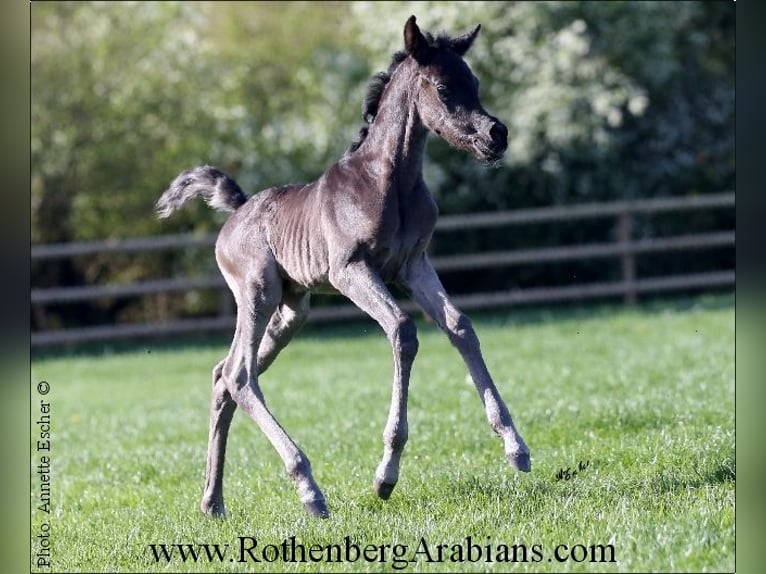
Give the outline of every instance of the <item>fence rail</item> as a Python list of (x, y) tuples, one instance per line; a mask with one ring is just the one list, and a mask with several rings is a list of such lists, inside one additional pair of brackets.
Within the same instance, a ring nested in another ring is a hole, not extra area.
[[(617, 232), (615, 242), (489, 252), (433, 257), (437, 271), (468, 271), (525, 264), (611, 258), (620, 259), (621, 280), (615, 282), (478, 293), (454, 297), (455, 303), (466, 309), (612, 297), (622, 297), (625, 302), (634, 302), (639, 294), (726, 287), (735, 285), (735, 270), (651, 278), (636, 278), (636, 255), (735, 246), (735, 230), (634, 240), (632, 236), (633, 218), (636, 214), (731, 208), (735, 206), (735, 194), (730, 192), (698, 196), (589, 204), (441, 217), (437, 225), (437, 233), (505, 226), (513, 226), (591, 218), (614, 218)], [(221, 308), (218, 316), (138, 324), (109, 325), (31, 332), (31, 344), (37, 346), (202, 331), (214, 331), (234, 328), (233, 310), (225, 282), (219, 274), (215, 276), (160, 279), (122, 284), (32, 288), (31, 305), (41, 306), (107, 298), (131, 297), (165, 292), (213, 289), (222, 291)], [(38, 261), (106, 253), (138, 253), (167, 249), (211, 247), (215, 241), (215, 234), (204, 235), (183, 234), (168, 236), (33, 246), (31, 252), (32, 261)], [(310, 321), (332, 321), (359, 317), (362, 313), (350, 304), (313, 309)]]

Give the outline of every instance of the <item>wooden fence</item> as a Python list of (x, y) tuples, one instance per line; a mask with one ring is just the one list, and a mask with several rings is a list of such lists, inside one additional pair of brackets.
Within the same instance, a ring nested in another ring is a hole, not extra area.
[[(442, 256), (432, 258), (437, 271), (469, 271), (487, 268), (499, 268), (523, 264), (617, 258), (620, 262), (621, 277), (620, 281), (470, 294), (453, 297), (455, 302), (464, 309), (490, 308), (525, 304), (619, 297), (627, 303), (635, 302), (639, 294), (731, 287), (735, 284), (735, 270), (729, 270), (648, 278), (637, 277), (636, 257), (642, 254), (729, 247), (735, 246), (735, 230), (636, 240), (632, 238), (633, 218), (638, 214), (684, 212), (706, 209), (733, 209), (736, 194), (729, 192), (708, 195), (528, 209), (440, 217), (436, 232), (480, 229), (599, 218), (613, 218), (617, 232), (614, 242)], [(63, 304), (106, 297), (130, 297), (164, 292), (212, 289), (221, 291), (221, 307), (216, 316), (136, 324), (117, 324), (31, 332), (31, 342), (34, 347), (58, 344), (192, 332), (232, 330), (234, 325), (234, 306), (221, 275), (199, 278), (172, 278), (113, 285), (67, 286), (31, 289), (31, 306)], [(32, 261), (41, 261), (102, 253), (137, 253), (169, 249), (212, 248), (216, 235), (177, 235), (116, 240), (32, 246), (31, 254)], [(313, 308), (309, 321), (334, 321), (360, 317), (362, 312), (351, 304)], [(405, 302), (405, 309), (412, 310), (414, 306)]]

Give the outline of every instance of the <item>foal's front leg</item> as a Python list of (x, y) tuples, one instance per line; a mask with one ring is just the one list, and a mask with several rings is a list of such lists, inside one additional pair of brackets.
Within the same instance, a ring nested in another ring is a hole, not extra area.
[(511, 466), (527, 473), (531, 467), (529, 450), (514, 425), (511, 416), (490, 375), (481, 353), (478, 339), (470, 321), (450, 300), (430, 261), (425, 254), (411, 263), (402, 279), (412, 298), (439, 326), (448, 336), (452, 344), (457, 348), (468, 368), (473, 381), (485, 408), (486, 415), (491, 427), (503, 440), (506, 457)]
[(384, 454), (375, 474), (374, 487), (379, 497), (385, 500), (389, 498), (398, 480), (401, 455), (408, 437), (407, 408), (408, 388), (411, 369), (418, 347), (415, 324), (401, 309), (377, 274), (362, 261), (339, 268), (331, 276), (331, 282), (337, 289), (377, 322), (385, 332), (392, 347), (394, 358), (394, 375), (391, 404), (383, 434)]

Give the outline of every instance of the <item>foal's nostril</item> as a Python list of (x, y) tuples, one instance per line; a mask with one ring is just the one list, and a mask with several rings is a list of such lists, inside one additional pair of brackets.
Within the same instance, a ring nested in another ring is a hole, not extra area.
[(495, 122), (490, 129), (490, 136), (495, 145), (500, 146), (507, 146), (507, 141), (508, 131), (505, 125), (500, 122)]

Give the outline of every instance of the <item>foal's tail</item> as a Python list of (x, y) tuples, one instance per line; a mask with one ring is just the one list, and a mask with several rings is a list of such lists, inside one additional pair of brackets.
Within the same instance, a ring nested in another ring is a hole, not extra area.
[(221, 211), (230, 212), (234, 211), (246, 202), (248, 198), (236, 182), (217, 168), (208, 165), (192, 168), (179, 174), (159, 199), (156, 204), (157, 216), (163, 219), (168, 217), (188, 200), (197, 196), (202, 196), (210, 207)]

